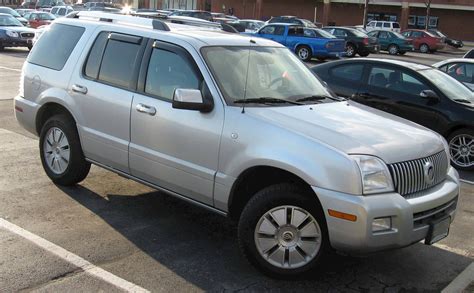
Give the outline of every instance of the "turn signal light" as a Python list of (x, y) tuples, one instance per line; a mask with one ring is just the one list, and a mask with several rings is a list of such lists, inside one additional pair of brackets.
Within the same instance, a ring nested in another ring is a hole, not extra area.
[(350, 214), (342, 212), (329, 209), (328, 208), (328, 212), (330, 216), (346, 220), (354, 222), (357, 220), (357, 216), (355, 215)]

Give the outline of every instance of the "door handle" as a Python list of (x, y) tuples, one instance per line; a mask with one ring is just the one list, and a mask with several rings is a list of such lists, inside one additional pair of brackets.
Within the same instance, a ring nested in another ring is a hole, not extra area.
[(140, 103), (136, 105), (136, 110), (139, 112), (148, 114), (152, 116), (154, 116), (156, 113), (156, 108), (151, 106), (145, 105)]
[(72, 91), (75, 92), (83, 94), (86, 94), (88, 90), (87, 91), (87, 87), (75, 84), (73, 84), (72, 87)]

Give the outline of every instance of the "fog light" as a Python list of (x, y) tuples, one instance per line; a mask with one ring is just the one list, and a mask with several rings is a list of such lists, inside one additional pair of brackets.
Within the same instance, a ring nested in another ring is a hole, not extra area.
[(383, 218), (377, 218), (373, 220), (372, 225), (372, 230), (373, 232), (377, 232), (391, 230), (392, 226), (392, 221), (391, 217), (385, 217)]

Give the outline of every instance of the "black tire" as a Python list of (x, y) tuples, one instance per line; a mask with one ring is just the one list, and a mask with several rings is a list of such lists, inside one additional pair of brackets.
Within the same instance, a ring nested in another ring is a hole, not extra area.
[(456, 151), (452, 146), (457, 145), (456, 138), (463, 136), (474, 139), (474, 129), (464, 128), (455, 131), (448, 136), (447, 141), (449, 145), (450, 149), (451, 159), (451, 165), (459, 170), (470, 171), (474, 171), (474, 147), (467, 147), (470, 155), (470, 165), (466, 165), (462, 165), (464, 161), (464, 164), (466, 163), (466, 161), (455, 155)]
[(27, 47), (30, 52), (33, 46), (32, 45), (28, 45)]
[(425, 43), (424, 43), (420, 45), (419, 49), (421, 53), (429, 53), (430, 51), (429, 45), (428, 45)]
[[(39, 144), (41, 161), (44, 169), (49, 178), (56, 184), (64, 186), (70, 186), (78, 183), (85, 179), (89, 172), (91, 164), (85, 160), (81, 145), (80, 140), (74, 121), (68, 116), (63, 114), (59, 114), (51, 117), (45, 122), (41, 130)], [(68, 148), (69, 150), (69, 160), (65, 169), (62, 173), (58, 174), (53, 171), (46, 161), (44, 148), (46, 137), (49, 130), (54, 127), (57, 128), (63, 132), (69, 144)]]
[(370, 53), (369, 52), (363, 52), (365, 53), (360, 53), (358, 54), (362, 57), (366, 57), (369, 56)]
[(350, 57), (350, 58), (355, 56), (357, 52), (357, 50), (354, 44), (350, 43), (349, 42), (346, 46), (346, 57)]
[(388, 46), (388, 51), (390, 55), (397, 55), (399, 52), (399, 47), (397, 45), (393, 44), (392, 44)]
[(312, 58), (312, 52), (310, 47), (303, 45), (296, 47), (296, 52), (295, 52), (298, 58), (303, 61), (306, 62), (310, 61)]
[[(268, 276), (280, 278), (294, 278), (322, 266), (322, 264), (330, 249), (328, 238), (327, 225), (321, 205), (315, 195), (299, 186), (287, 183), (283, 183), (267, 187), (256, 193), (247, 204), (244, 209), (239, 220), (238, 227), (238, 236), (239, 246), (242, 252), (249, 262)], [(262, 256), (258, 250), (255, 239), (255, 230), (260, 219), (266, 213), (274, 208), (279, 207), (285, 205), (289, 205), (302, 208), (309, 212), (319, 225), (322, 239), (319, 250), (311, 260), (302, 266), (295, 268), (281, 268), (274, 265), (269, 262)]]
[(401, 55), (405, 55), (406, 53), (406, 51), (399, 51), (400, 56)]
[(323, 62), (327, 59), (323, 57), (317, 57), (317, 60)]

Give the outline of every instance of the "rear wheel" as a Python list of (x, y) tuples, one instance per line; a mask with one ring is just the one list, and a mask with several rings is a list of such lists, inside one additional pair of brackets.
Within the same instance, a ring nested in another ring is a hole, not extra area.
[(243, 253), (252, 264), (268, 275), (275, 277), (293, 277), (309, 271), (321, 265), (322, 259), (329, 248), (326, 223), (322, 209), (314, 194), (310, 194), (301, 187), (289, 184), (279, 184), (267, 187), (256, 194), (245, 207), (239, 220), (238, 231), (239, 244)]
[(451, 162), (454, 167), (461, 170), (466, 170), (470, 171), (474, 170), (474, 130), (470, 129), (461, 129), (452, 133), (448, 138), (448, 140), (451, 158)]
[(312, 56), (312, 54), (311, 49), (307, 46), (300, 46), (296, 49), (296, 53), (299, 59), (306, 62), (311, 60)]
[(419, 48), (419, 49), (421, 53), (429, 53), (430, 49), (428, 45), (424, 43), (425, 44), (421, 44)]
[(365, 53), (360, 53), (358, 54), (362, 57), (366, 57), (369, 56), (370, 53), (369, 52), (363, 52)]
[(76, 184), (85, 179), (90, 169), (90, 164), (85, 160), (77, 131), (75, 125), (67, 115), (59, 114), (48, 119), (43, 126), (40, 135), (40, 154), (43, 167), (49, 178), (56, 184), (67, 186)]
[(393, 44), (388, 47), (388, 51), (390, 55), (397, 55), (399, 53), (399, 49), (397, 45)]
[(356, 49), (354, 45), (350, 43), (346, 45), (346, 56), (349, 57), (354, 57), (356, 54)]

